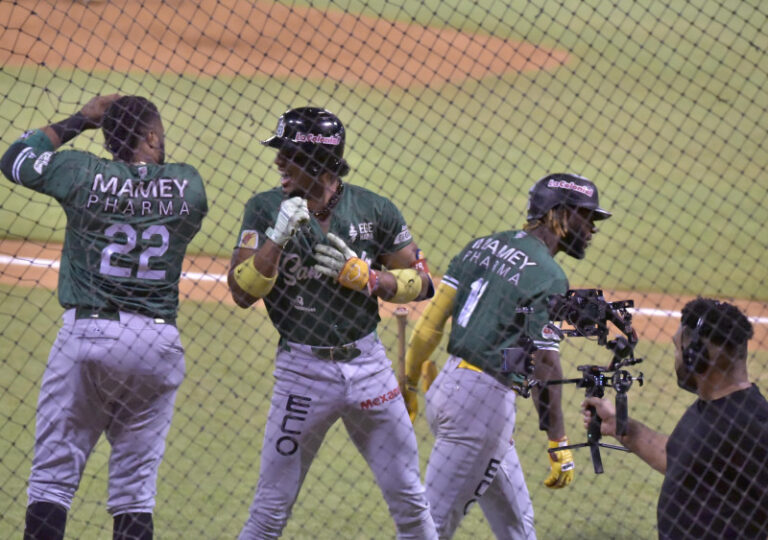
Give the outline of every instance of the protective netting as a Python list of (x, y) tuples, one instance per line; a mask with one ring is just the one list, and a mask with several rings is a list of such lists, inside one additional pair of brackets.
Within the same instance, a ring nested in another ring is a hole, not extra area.
[[(0, 2), (0, 123), (4, 152), (26, 130), (40, 128), (76, 113), (95, 95), (142, 95), (158, 106), (164, 125), (167, 162), (191, 164), (203, 178), (209, 211), (187, 251), (180, 283), (178, 323), (186, 364), (158, 478), (154, 524), (158, 538), (234, 538), (245, 522), (258, 480), (262, 441), (273, 387), (278, 334), (260, 301), (246, 311), (235, 306), (225, 280), (250, 196), (280, 185), (274, 150), (259, 143), (274, 134), (281, 113), (307, 104), (332, 110), (346, 127), (347, 185), (364, 187), (395, 203), (438, 282), (453, 257), (473, 238), (524, 225), (529, 187), (550, 172), (572, 172), (594, 181), (611, 219), (601, 222), (583, 260), (557, 256), (573, 288), (601, 288), (609, 301), (634, 300), (633, 324), (640, 338), (635, 351), (646, 383), (628, 391), (629, 414), (660, 432), (670, 433), (694, 398), (676, 386), (673, 339), (683, 306), (698, 295), (726, 300), (738, 306), (754, 324), (748, 363), (750, 379), (763, 388), (768, 380), (768, 276), (764, 225), (768, 220), (768, 94), (768, 9), (760, 1), (537, 1), (520, 3), (486, 0), (279, 2), (238, 0), (158, 1), (100, 0), (61, 1), (17, 0)], [(35, 411), (46, 362), (62, 323), (56, 288), (67, 217), (54, 197), (0, 181), (0, 350), (0, 405), (0, 533), (17, 536), (23, 528), (35, 436)], [(517, 398), (515, 443), (532, 501), (539, 538), (655, 538), (656, 506), (663, 478), (634, 455), (603, 450), (604, 475), (593, 474), (589, 450), (575, 450), (576, 480), (564, 490), (549, 490), (542, 483), (549, 470), (546, 439), (531, 401)], [(340, 421), (329, 430), (308, 473), (283, 535), (287, 538), (392, 538), (396, 529), (373, 474)], [(112, 518), (105, 510), (110, 446), (102, 436), (89, 458), (66, 523), (68, 538), (103, 538), (112, 532)], [(164, 233), (120, 230), (112, 233), (107, 268), (133, 273), (129, 259), (109, 258), (113, 252), (143, 260), (149, 279)], [(561, 344), (564, 377), (580, 377), (579, 364), (608, 365), (613, 353), (588, 339), (572, 338)], [(585, 392), (575, 385), (562, 386), (566, 430), (572, 443), (587, 440), (578, 406)], [(378, 335), (393, 362), (398, 351), (394, 304), (382, 302)], [(491, 529), (478, 507), (462, 520), (456, 538), (491, 538)], [(62, 146), (109, 158), (101, 131), (93, 129)], [(423, 414), (415, 420), (422, 479), (434, 440)], [(366, 448), (366, 427), (357, 425), (357, 444), (376, 461), (386, 447)], [(293, 267), (292, 279), (320, 279), (305, 268)], [(446, 361), (445, 338), (431, 358), (441, 367)], [(425, 303), (411, 303), (409, 333)], [(372, 394), (366, 407), (390, 401), (391, 394)], [(717, 478), (702, 474), (701, 482), (729, 482), (729, 472)], [(355, 235), (369, 234), (365, 221), (352, 227)], [(101, 178), (101, 194), (120, 189)], [(304, 404), (294, 401), (293, 415), (302, 418)], [(299, 428), (283, 420), (284, 435)], [(357, 321), (339, 315), (352, 329)]]

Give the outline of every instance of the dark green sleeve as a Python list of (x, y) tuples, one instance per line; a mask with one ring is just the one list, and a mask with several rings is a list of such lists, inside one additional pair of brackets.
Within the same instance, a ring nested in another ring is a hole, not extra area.
[(379, 222), (376, 227), (378, 240), (382, 253), (394, 253), (402, 249), (411, 243), (413, 239), (404, 218), (398, 209), (391, 201), (382, 198), (382, 202), (379, 215)]
[(557, 276), (545, 283), (545, 287), (537, 294), (532, 297), (530, 305), (533, 312), (526, 317), (526, 332), (534, 341), (535, 345), (541, 349), (554, 350), (558, 349), (558, 343), (554, 335), (546, 329), (547, 325), (551, 322), (548, 313), (548, 304), (550, 296), (557, 294), (563, 295), (567, 292), (568, 286), (567, 279), (563, 275)]
[(79, 167), (71, 162), (80, 155), (87, 156), (86, 153), (69, 151), (59, 153), (53, 151), (53, 145), (46, 135), (40, 130), (36, 130), (22, 136), (18, 141), (14, 142), (0, 159), (0, 168), (5, 176), (13, 182), (53, 197), (60, 201), (65, 200), (71, 192)]
[(251, 198), (245, 205), (244, 215), (237, 241), (236, 248), (245, 248), (256, 249), (264, 242), (266, 238), (265, 234), (267, 229), (272, 226), (275, 218), (270, 210), (266, 206), (263, 194), (258, 194)]

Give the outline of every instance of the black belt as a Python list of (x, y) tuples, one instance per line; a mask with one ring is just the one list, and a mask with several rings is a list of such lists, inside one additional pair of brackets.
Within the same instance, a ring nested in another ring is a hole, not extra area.
[(361, 355), (361, 350), (354, 346), (339, 346), (337, 347), (311, 347), (312, 353), (318, 358), (326, 360), (342, 362), (348, 362)]
[[(75, 310), (75, 319), (94, 319), (103, 320), (120, 321), (120, 314), (119, 310), (108, 308), (95, 308), (77, 307)], [(157, 324), (164, 324), (175, 325), (175, 319), (166, 318), (144, 313), (137, 312), (137, 314), (149, 317)]]

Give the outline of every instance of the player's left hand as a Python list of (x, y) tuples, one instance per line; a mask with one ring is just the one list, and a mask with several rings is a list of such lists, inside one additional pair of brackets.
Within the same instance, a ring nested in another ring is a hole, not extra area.
[(94, 97), (87, 103), (83, 107), (80, 112), (90, 123), (86, 127), (91, 128), (95, 128), (100, 126), (104, 114), (111, 104), (116, 101), (121, 97), (120, 94), (109, 94), (111, 95), (98, 96)]
[[(548, 454), (550, 462), (550, 474), (544, 482), (544, 485), (549, 488), (556, 489), (562, 488), (569, 485), (572, 481), (574, 477), (574, 462), (571, 450), (564, 450)], [(570, 445), (566, 436), (558, 441), (549, 441), (548, 448), (556, 448)]]
[(337, 280), (342, 286), (362, 292), (367, 287), (371, 271), (368, 264), (357, 256), (355, 252), (345, 244), (343, 240), (332, 233), (327, 233), (328, 240), (331, 245), (317, 244), (314, 249), (314, 255), (318, 262), (314, 267), (317, 272)]

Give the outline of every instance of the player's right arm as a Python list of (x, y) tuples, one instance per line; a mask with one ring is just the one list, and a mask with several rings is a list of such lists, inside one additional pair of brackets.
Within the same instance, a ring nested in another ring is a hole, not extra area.
[(415, 326), (409, 342), (405, 360), (406, 368), (406, 386), (404, 397), (412, 422), (418, 413), (417, 387), (424, 372), (423, 388), (425, 393), (434, 378), (436, 370), (433, 362), (428, 359), (442, 339), (445, 324), (453, 311), (456, 293), (456, 289), (443, 281), (438, 287), (434, 297), (429, 302)]
[(296, 233), (300, 226), (309, 221), (309, 213), (306, 200), (299, 197), (293, 197), (282, 201), (274, 225), (266, 228), (266, 232), (261, 232), (262, 219), (263, 213), (258, 211), (252, 203), (253, 199), (249, 203), (244, 220), (244, 224), (256, 223), (253, 230), (246, 229), (246, 224), (241, 232), (239, 243), (233, 254), (228, 275), (228, 284), (234, 300), (239, 307), (246, 308), (265, 296), (271, 291), (277, 278), (278, 267), (283, 248)]
[(589, 397), (582, 402), (581, 407), (585, 429), (589, 427), (591, 420), (591, 414), (587, 406), (594, 406), (596, 413), (601, 419), (601, 434), (613, 436), (627, 448), (638, 456), (660, 473), (665, 474), (667, 466), (667, 459), (666, 448), (669, 437), (650, 428), (641, 422), (629, 418), (627, 424), (627, 433), (623, 436), (616, 436), (616, 413), (614, 405), (608, 400), (595, 397)]
[(47, 189), (39, 183), (43, 180), (43, 172), (48, 165), (54, 153), (60, 146), (85, 130), (99, 127), (103, 116), (110, 104), (119, 98), (118, 93), (106, 96), (98, 96), (92, 99), (77, 113), (63, 120), (26, 133), (9, 147), (0, 159), (0, 169), (7, 178), (13, 182), (24, 185), (37, 190), (56, 195), (56, 189)]
[(236, 248), (233, 253), (227, 278), (228, 285), (235, 303), (242, 308), (247, 308), (270, 292), (276, 279), (279, 260), (283, 248), (273, 243), (266, 242), (257, 250), (240, 247)]

